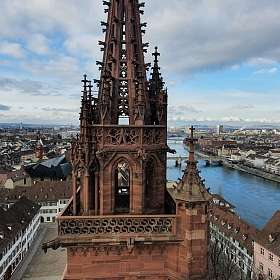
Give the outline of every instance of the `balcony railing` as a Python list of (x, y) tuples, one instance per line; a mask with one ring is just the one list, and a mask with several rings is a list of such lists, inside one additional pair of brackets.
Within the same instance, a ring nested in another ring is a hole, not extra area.
[(110, 237), (118, 235), (119, 236), (126, 236), (131, 235), (139, 237), (144, 236), (149, 236), (153, 235), (160, 236), (164, 235), (173, 236), (177, 234), (177, 227), (178, 217), (175, 215), (150, 215), (136, 216), (130, 215), (128, 216), (63, 216), (58, 217), (58, 233), (60, 237), (75, 236), (79, 235), (84, 236), (89, 236), (92, 238), (98, 238), (106, 236)]
[[(125, 240), (130, 237), (135, 238), (139, 238), (142, 240), (168, 240), (175, 241), (180, 239), (181, 220), (179, 216), (174, 214), (154, 215), (109, 215), (99, 216), (95, 215), (89, 216), (74, 216), (73, 211), (73, 198), (72, 196), (63, 212), (57, 217), (58, 227), (58, 235), (61, 242), (66, 242), (73, 239), (80, 238), (88, 240), (92, 242), (106, 239), (107, 240), (114, 239)], [(80, 194), (80, 188), (77, 191), (77, 198)]]

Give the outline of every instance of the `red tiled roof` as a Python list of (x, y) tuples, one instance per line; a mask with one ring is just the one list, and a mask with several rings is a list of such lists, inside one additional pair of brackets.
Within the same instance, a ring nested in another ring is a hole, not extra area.
[(0, 252), (10, 243), (12, 242), (16, 235), (26, 228), (38, 212), (40, 208), (40, 206), (24, 197), (23, 197), (13, 204), (9, 209), (5, 210), (0, 207)]
[(12, 179), (13, 182), (24, 179), (25, 178), (29, 177), (29, 175), (23, 170), (18, 170), (16, 171), (15, 171), (8, 173), (7, 179)]
[(275, 212), (275, 213), (262, 230), (258, 234), (256, 242), (263, 246), (264, 247), (271, 252), (280, 257), (280, 210), (279, 210)]
[(0, 203), (4, 203), (11, 202), (18, 200), (20, 197), (24, 196), (29, 199), (36, 202), (47, 201), (55, 201), (59, 199), (69, 199), (72, 194), (71, 185), (71, 181), (46, 181), (42, 182), (38, 182), (30, 187), (17, 187), (14, 189), (10, 189), (0, 188)]

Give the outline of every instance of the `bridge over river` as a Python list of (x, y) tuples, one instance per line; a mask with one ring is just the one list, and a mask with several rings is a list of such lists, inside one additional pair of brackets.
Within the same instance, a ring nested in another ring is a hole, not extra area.
[[(205, 163), (207, 166), (212, 165), (221, 165), (223, 164), (223, 160), (219, 157), (216, 156), (206, 155), (198, 151), (196, 151), (196, 156), (200, 159), (205, 161)], [(178, 162), (180, 166), (183, 160), (184, 161), (188, 159), (188, 158), (189, 157), (176, 154), (174, 155), (168, 154), (167, 160), (176, 160), (176, 166)], [(168, 144), (171, 146), (176, 145), (180, 145), (184, 146), (183, 142), (183, 138), (170, 138), (172, 139), (168, 139)], [(188, 149), (186, 148), (185, 148), (186, 150)]]
[(183, 144), (184, 138), (177, 138), (173, 137), (175, 138), (168, 138), (168, 143), (171, 144)]

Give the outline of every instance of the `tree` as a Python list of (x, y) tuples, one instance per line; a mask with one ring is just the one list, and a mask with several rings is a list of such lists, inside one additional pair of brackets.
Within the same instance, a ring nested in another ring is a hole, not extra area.
[(223, 244), (216, 239), (214, 240), (216, 241), (211, 241), (209, 247), (209, 271), (208, 280), (237, 280), (244, 279), (243, 274), (241, 270), (237, 265), (235, 262), (235, 257), (233, 253), (233, 248), (228, 248), (228, 250), (227, 254), (225, 253)]
[(256, 268), (253, 275), (254, 276), (250, 279), (255, 280), (265, 280), (272, 279), (267, 276), (269, 275), (266, 275), (258, 270)]

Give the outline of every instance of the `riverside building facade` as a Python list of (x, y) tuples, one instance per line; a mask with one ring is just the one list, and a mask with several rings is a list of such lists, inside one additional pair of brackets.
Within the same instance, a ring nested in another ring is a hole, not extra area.
[(251, 279), (253, 275), (254, 267), (254, 241), (256, 238), (259, 231), (253, 226), (248, 224), (238, 216), (230, 208), (223, 206), (217, 205), (213, 203), (210, 208), (209, 214), (210, 222), (210, 230), (211, 242), (217, 243), (222, 250), (223, 254), (229, 257), (231, 263), (235, 265), (238, 273), (247, 279)]

